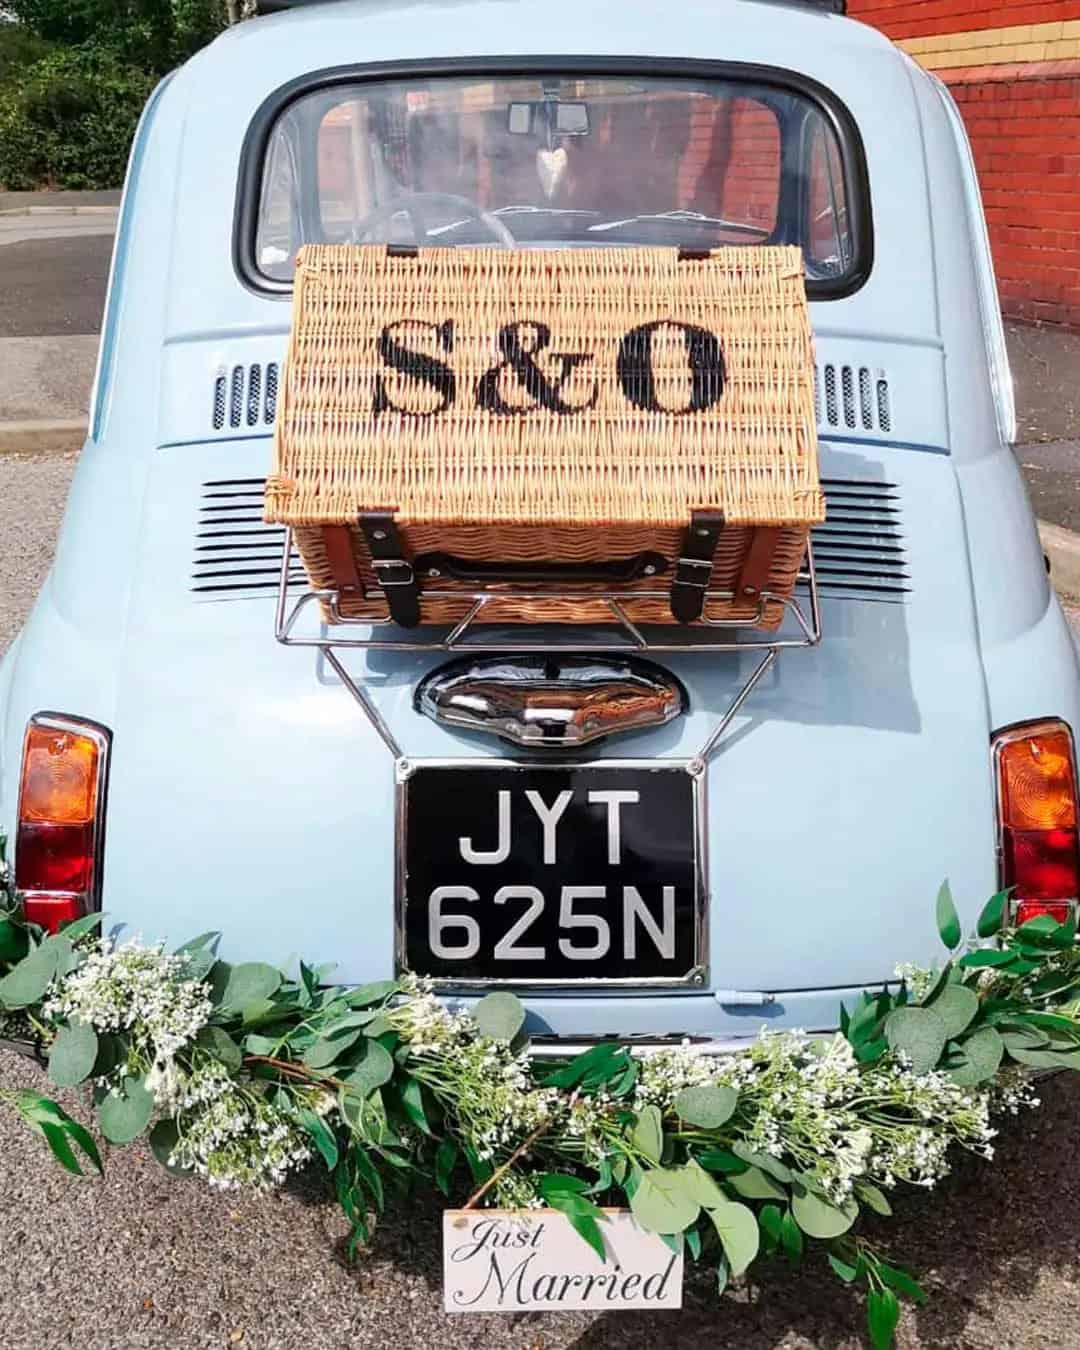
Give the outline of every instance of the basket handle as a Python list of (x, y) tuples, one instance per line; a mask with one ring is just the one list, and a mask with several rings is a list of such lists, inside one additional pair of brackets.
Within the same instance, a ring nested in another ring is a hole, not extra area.
[(582, 582), (621, 583), (664, 573), (669, 567), (669, 561), (659, 552), (645, 552), (623, 559), (580, 562), (563, 562), (551, 560), (536, 560), (509, 562), (462, 558), (451, 554), (433, 552), (420, 555), (413, 562), (417, 572), (428, 578), (448, 577), (459, 581), (480, 583), (503, 582), (532, 583), (559, 583)]

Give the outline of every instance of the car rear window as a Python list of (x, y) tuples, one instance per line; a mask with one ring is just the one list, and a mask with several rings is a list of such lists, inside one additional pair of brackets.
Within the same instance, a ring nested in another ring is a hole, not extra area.
[(707, 249), (725, 245), (799, 244), (804, 250), (808, 282), (835, 291), (855, 275), (860, 246), (852, 197), (860, 182), (845, 154), (835, 117), (815, 98), (797, 89), (744, 79), (700, 80), (556, 73), (532, 76), (444, 76), (387, 80), (339, 81), (292, 98), (278, 113), (260, 144), (254, 223), (249, 241), (251, 272), (279, 289), (292, 280), (297, 250), (306, 242), (525, 247), (644, 245)]

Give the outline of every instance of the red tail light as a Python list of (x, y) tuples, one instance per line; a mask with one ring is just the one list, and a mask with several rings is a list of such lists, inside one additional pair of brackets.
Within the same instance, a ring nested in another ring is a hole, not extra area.
[(1080, 845), (1078, 827), (1076, 761), (1071, 731), (1063, 721), (1047, 721), (1017, 726), (998, 733), (993, 740), (998, 812), (1000, 884), (1014, 889), (1017, 923), (1021, 923), (1047, 913), (1063, 922), (1080, 893)]
[(97, 906), (100, 886), (105, 787), (109, 742), (107, 731), (93, 724), (43, 713), (29, 721), (24, 744), (15, 853), (15, 886), (22, 896), (26, 918), (56, 933), (61, 923), (76, 918)]

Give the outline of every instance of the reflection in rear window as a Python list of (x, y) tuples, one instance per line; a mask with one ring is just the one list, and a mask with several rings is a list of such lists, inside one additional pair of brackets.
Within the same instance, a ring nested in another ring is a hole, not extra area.
[(831, 124), (814, 102), (795, 91), (749, 82), (552, 76), (507, 78), (439, 78), (341, 84), (299, 97), (279, 116), (269, 140), (255, 241), (257, 269), (270, 280), (291, 280), (297, 249), (305, 242), (389, 243), (411, 245), (536, 247), (626, 245), (680, 246), (695, 249), (772, 242), (802, 245), (809, 279), (841, 279), (850, 269), (854, 254), (840, 145)]

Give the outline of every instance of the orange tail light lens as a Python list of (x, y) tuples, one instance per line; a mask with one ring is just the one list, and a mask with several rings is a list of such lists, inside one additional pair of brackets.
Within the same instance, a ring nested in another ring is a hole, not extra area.
[(993, 749), (997, 781), (1000, 880), (1002, 887), (1014, 887), (1017, 922), (1024, 922), (1042, 913), (1065, 916), (1080, 892), (1080, 845), (1078, 831), (1076, 760), (1070, 727), (1059, 721), (1047, 721), (1009, 728), (994, 736)]
[(62, 922), (78, 917), (96, 905), (100, 887), (100, 850), (103, 833), (105, 777), (109, 746), (108, 733), (91, 723), (44, 714), (30, 720), (24, 743), (15, 854), (15, 885), (22, 895), (26, 918), (55, 933)]

